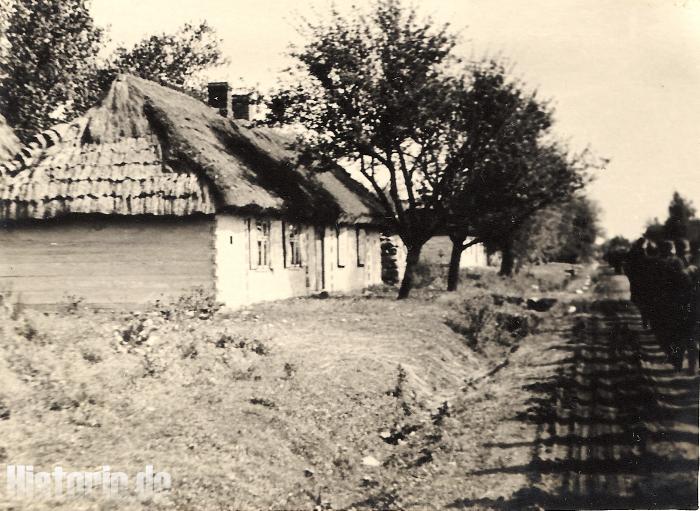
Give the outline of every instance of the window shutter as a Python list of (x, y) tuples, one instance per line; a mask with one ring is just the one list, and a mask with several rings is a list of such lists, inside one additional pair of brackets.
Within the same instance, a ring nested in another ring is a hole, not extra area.
[(299, 236), (300, 249), (301, 266), (306, 268), (308, 259), (308, 245), (307, 228), (301, 226)]
[(257, 264), (258, 259), (257, 248), (257, 229), (254, 224), (252, 219), (247, 219), (248, 239), (248, 250), (250, 269), (256, 269), (258, 265)]
[(273, 268), (273, 262), (272, 255), (274, 243), (273, 242), (273, 238), (274, 234), (272, 228), (272, 221), (269, 220), (264, 223), (264, 230), (266, 230), (266, 266)]
[(287, 245), (288, 243), (287, 223), (283, 220), (281, 224), (282, 226), (282, 246), (283, 264), (285, 268), (289, 267), (289, 249)]

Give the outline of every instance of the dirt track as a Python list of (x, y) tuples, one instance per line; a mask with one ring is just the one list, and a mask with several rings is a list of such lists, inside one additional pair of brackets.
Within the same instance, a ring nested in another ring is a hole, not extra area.
[(492, 439), (479, 447), (492, 449), (482, 468), (468, 473), (468, 480), (491, 486), (486, 498), (473, 491), (474, 497), (454, 500), (449, 507), (476, 509), (523, 509), (532, 508), (559, 509), (666, 508), (697, 509), (698, 431), (698, 379), (673, 372), (650, 332), (642, 331), (638, 315), (627, 299), (626, 282), (618, 276), (603, 276), (598, 295), (577, 304), (579, 311), (572, 319), (560, 318), (557, 335), (543, 338), (514, 355), (510, 369), (488, 385), (512, 390), (509, 403), (501, 404), (518, 411), (505, 418)]

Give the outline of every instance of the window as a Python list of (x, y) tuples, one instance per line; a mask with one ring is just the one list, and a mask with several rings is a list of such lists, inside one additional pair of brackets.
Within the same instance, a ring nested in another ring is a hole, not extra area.
[(249, 226), (250, 258), (250, 265), (251, 269), (262, 267), (271, 267), (270, 252), (270, 222), (262, 220), (250, 220), (248, 226)]
[(362, 268), (365, 264), (365, 261), (367, 249), (367, 243), (366, 232), (358, 226), (356, 229), (356, 238), (357, 260), (357, 266)]
[(347, 237), (347, 230), (339, 226), (336, 229), (336, 235), (337, 263), (338, 267), (346, 267), (346, 259), (348, 250)]
[(283, 242), (285, 262), (285, 267), (302, 267), (302, 235), (301, 228), (297, 225), (283, 223)]

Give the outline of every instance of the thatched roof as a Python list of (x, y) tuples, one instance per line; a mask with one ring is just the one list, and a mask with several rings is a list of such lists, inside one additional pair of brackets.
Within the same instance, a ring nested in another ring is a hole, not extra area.
[(3, 116), (0, 115), (0, 161), (8, 159), (15, 155), (21, 148), (21, 146), (19, 141), (12, 130), (7, 123)]
[(302, 220), (351, 223), (374, 223), (382, 220), (374, 197), (339, 167), (323, 172), (316, 172), (297, 163), (297, 154), (292, 148), (292, 138), (270, 128), (252, 128), (220, 116), (217, 111), (187, 95), (132, 76), (124, 75), (116, 80), (102, 103), (71, 123), (60, 125), (40, 134), (15, 157), (0, 166), (0, 220), (49, 218), (72, 213), (183, 215), (230, 210), (277, 214)]

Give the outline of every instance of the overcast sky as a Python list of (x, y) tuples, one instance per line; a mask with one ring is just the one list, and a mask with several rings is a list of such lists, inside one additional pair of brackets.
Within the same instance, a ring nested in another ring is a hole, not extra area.
[[(700, 0), (460, 0), (415, 0), (419, 10), (441, 22), (446, 21), (464, 32), (460, 52), (465, 56), (497, 53), (515, 63), (515, 73), (556, 103), (556, 131), (578, 149), (590, 145), (597, 155), (612, 159), (610, 164), (589, 190), (603, 209), (603, 225), (608, 235), (638, 236), (647, 220), (656, 216), (663, 220), (673, 191), (678, 190), (700, 207)], [(110, 25), (112, 44), (130, 44), (153, 32), (172, 31), (185, 22), (207, 20), (223, 38), (223, 49), (232, 65), (215, 73), (213, 79), (230, 81), (234, 86), (257, 86), (266, 90), (274, 85), (281, 69), (289, 62), (284, 57), (290, 42), (299, 39), (295, 29), (298, 17), (326, 11), (331, 2), (324, 0), (93, 0), (93, 13), (99, 25)], [(366, 5), (368, 0), (356, 0), (356, 5)]]

